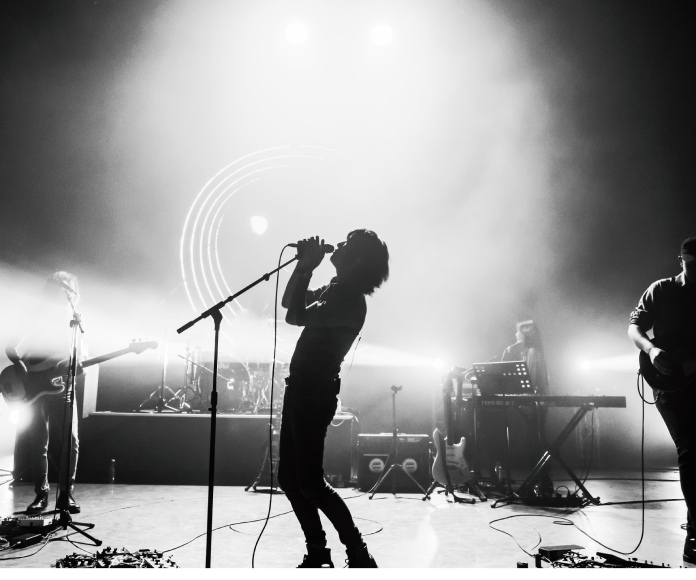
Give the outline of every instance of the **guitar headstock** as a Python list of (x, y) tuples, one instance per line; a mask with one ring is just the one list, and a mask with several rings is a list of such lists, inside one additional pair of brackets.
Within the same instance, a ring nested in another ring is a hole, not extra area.
[(149, 349), (156, 349), (158, 346), (158, 342), (154, 341), (134, 340), (128, 345), (127, 350), (136, 354), (139, 354)]

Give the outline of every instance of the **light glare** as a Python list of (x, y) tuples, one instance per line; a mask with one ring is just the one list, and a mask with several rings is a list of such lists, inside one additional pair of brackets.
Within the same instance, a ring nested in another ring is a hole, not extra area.
[(253, 216), (250, 221), (251, 225), (251, 228), (254, 233), (258, 235), (262, 235), (266, 231), (268, 227), (268, 223), (267, 219), (262, 216)]
[(11, 424), (16, 426), (19, 424), (20, 418), (20, 411), (16, 409), (11, 411), (9, 415), (9, 419)]
[(289, 25), (286, 30), (286, 37), (288, 41), (292, 44), (298, 45), (302, 44), (306, 42), (309, 36), (309, 29), (304, 23), (296, 22)]
[(380, 46), (384, 46), (390, 43), (393, 38), (393, 32), (391, 28), (386, 25), (381, 24), (376, 26), (372, 29), (371, 36), (372, 40), (376, 45)]

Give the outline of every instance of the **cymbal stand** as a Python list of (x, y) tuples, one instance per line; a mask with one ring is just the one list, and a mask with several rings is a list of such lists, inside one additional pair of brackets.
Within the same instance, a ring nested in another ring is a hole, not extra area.
[[(370, 490), (371, 494), (368, 498), (371, 500), (382, 484), (393, 471), (399, 470), (409, 477), (422, 492), (427, 496), (427, 492), (418, 482), (403, 466), (399, 461), (398, 446), (398, 432), (396, 418), (396, 395), (403, 387), (394, 385), (391, 387), (392, 393), (393, 429), (392, 446), (390, 450), (388, 458), (394, 457), (394, 461), (378, 480)], [(392, 484), (392, 494), (395, 494), (396, 484), (396, 473), (394, 473)]]
[[(174, 391), (166, 385), (168, 348), (168, 343), (165, 332), (162, 370), (160, 386), (156, 389), (139, 405), (138, 410), (142, 410), (144, 406), (149, 404), (154, 399), (156, 400), (155, 409), (159, 414), (165, 410), (180, 412), (180, 410), (167, 404), (177, 395)], [(165, 390), (171, 395), (170, 398), (165, 400)]]
[(216, 431), (217, 401), (218, 396), (217, 387), (219, 341), (219, 334), (222, 317), (222, 308), (229, 302), (235, 299), (261, 282), (269, 280), (271, 275), (298, 259), (297, 255), (290, 260), (280, 265), (275, 269), (267, 273), (241, 290), (201, 313), (198, 317), (188, 322), (176, 330), (180, 334), (200, 321), (209, 317), (213, 318), (214, 325), (213, 378), (211, 396), (211, 406), (210, 441), (208, 485), (208, 501), (206, 535), (206, 568), (211, 568), (212, 534), (213, 504), (214, 486), (215, 439)]
[(65, 530), (69, 528), (87, 538), (97, 546), (101, 545), (102, 541), (95, 538), (84, 530), (96, 527), (94, 523), (73, 522), (68, 508), (70, 488), (70, 468), (72, 456), (72, 425), (75, 408), (75, 383), (77, 371), (77, 331), (84, 332), (80, 316), (76, 311), (69, 292), (65, 292), (73, 312), (73, 316), (70, 323), (72, 333), (70, 354), (66, 387), (66, 397), (63, 424), (63, 436), (61, 448), (61, 457), (59, 473), (59, 477), (62, 481), (63, 495), (62, 500), (59, 491), (59, 500), (56, 504), (55, 509), (59, 516), (57, 522), (55, 518), (49, 529), (49, 533), (59, 528)]
[(198, 386), (198, 377), (199, 373), (197, 368), (193, 366), (195, 357), (199, 351), (194, 350), (192, 355), (189, 344), (186, 347), (186, 356), (177, 355), (185, 360), (183, 385), (173, 393), (174, 394), (165, 403), (168, 407), (174, 400), (179, 412), (191, 412), (192, 408), (191, 404), (189, 404), (187, 394), (190, 388), (194, 393), (193, 399), (197, 394), (200, 400), (200, 390)]
[[(201, 408), (205, 403), (205, 399), (200, 386), (200, 371), (204, 370), (212, 374), (213, 371), (204, 365), (182, 355), (176, 355), (185, 360), (187, 365), (190, 365), (195, 368), (198, 372), (193, 380), (186, 386), (191, 389), (194, 393), (192, 400), (198, 399), (199, 405)], [(217, 376), (227, 382), (229, 378), (217, 373)]]

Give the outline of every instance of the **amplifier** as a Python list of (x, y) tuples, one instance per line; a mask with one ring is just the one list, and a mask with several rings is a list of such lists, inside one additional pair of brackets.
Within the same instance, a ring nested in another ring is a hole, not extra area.
[[(395, 457), (388, 457), (392, 444), (393, 435), (389, 433), (358, 435), (358, 450), (356, 460), (352, 467), (359, 491), (369, 491), (385, 470), (396, 461)], [(431, 481), (430, 436), (423, 434), (398, 434), (398, 460), (407, 472), (427, 491)], [(380, 487), (378, 491), (389, 493), (393, 490), (402, 493), (421, 493), (417, 486), (400, 470), (394, 470)]]

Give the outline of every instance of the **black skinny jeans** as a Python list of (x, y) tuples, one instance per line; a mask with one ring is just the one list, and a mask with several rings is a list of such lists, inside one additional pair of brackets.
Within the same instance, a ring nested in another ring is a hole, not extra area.
[(692, 387), (677, 391), (660, 393), (657, 399), (656, 406), (666, 424), (677, 450), (681, 487), (688, 511), (687, 516), (687, 533), (689, 537), (696, 537), (696, 394), (696, 390)]
[(338, 376), (320, 380), (304, 381), (290, 375), (284, 397), (279, 448), (279, 465), (278, 482), (288, 499), (301, 526), (308, 547), (326, 547), (326, 536), (319, 517), (320, 509), (337, 530), (341, 541), (348, 549), (362, 545), (362, 538), (344, 501), (325, 480), (323, 466), (324, 442), (328, 427), (334, 417), (340, 385)]
[[(66, 410), (65, 396), (43, 396), (29, 407), (31, 418), (26, 430), (29, 443), (29, 450), (30, 462), (36, 495), (49, 490), (48, 474), (48, 457), (49, 437), (54, 437), (61, 442), (62, 448), (64, 417)], [(74, 401), (72, 413), (70, 462), (68, 476), (68, 491), (72, 493), (75, 481), (79, 451), (78, 422), (78, 408)], [(62, 458), (59, 454), (55, 461), (60, 468), (58, 483), (59, 490), (64, 492), (64, 474), (62, 470), (64, 467), (61, 463)]]

